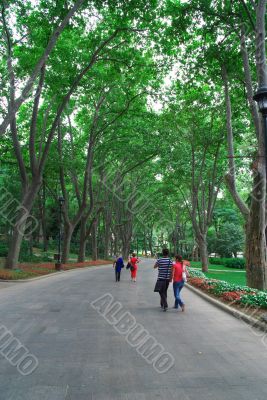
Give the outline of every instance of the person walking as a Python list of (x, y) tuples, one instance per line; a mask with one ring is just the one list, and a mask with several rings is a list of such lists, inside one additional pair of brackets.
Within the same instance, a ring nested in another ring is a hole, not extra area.
[(119, 282), (120, 280), (121, 269), (124, 267), (124, 264), (122, 256), (116, 256), (116, 259), (113, 264), (113, 268), (115, 268), (115, 278), (116, 282)]
[(159, 287), (158, 291), (160, 295), (160, 304), (163, 311), (167, 311), (168, 306), (167, 299), (167, 293), (169, 284), (172, 279), (172, 268), (173, 264), (172, 260), (169, 256), (169, 250), (167, 249), (163, 249), (162, 252), (162, 257), (157, 260), (154, 266), (154, 268), (158, 268), (158, 273), (157, 284)]
[(173, 265), (172, 275), (173, 283), (173, 289), (175, 300), (174, 308), (178, 310), (179, 306), (180, 306), (183, 312), (185, 311), (185, 305), (180, 295), (181, 291), (184, 286), (186, 277), (188, 274), (186, 267), (186, 265), (183, 261), (181, 255), (176, 255), (175, 259), (175, 263)]
[(132, 258), (131, 256), (129, 260), (131, 267), (130, 265), (131, 275), (131, 281), (136, 282), (137, 272), (138, 268), (138, 264), (140, 261), (138, 257), (137, 258), (135, 253), (132, 253)]

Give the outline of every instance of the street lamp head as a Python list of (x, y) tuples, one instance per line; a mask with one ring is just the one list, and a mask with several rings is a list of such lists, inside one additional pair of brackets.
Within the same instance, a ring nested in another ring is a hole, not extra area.
[(253, 98), (256, 102), (257, 100), (259, 110), (262, 114), (266, 116), (267, 114), (267, 87), (265, 86), (263, 86), (259, 88), (257, 92), (254, 96)]
[(61, 206), (62, 204), (63, 206), (64, 200), (65, 202), (64, 197), (60, 196), (58, 199), (58, 200)]

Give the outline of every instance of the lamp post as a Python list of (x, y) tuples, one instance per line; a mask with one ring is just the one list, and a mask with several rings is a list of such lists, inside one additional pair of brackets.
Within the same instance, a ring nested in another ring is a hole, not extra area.
[(64, 198), (60, 196), (58, 199), (59, 205), (59, 229), (58, 244), (58, 248), (57, 261), (55, 264), (55, 269), (60, 272), (62, 263), (61, 262), (61, 247), (62, 229), (62, 209), (64, 202)]
[(265, 155), (265, 159), (266, 175), (267, 177), (267, 86), (261, 86), (256, 93), (253, 98), (258, 104), (258, 108), (260, 113), (262, 114), (263, 120), (264, 137)]

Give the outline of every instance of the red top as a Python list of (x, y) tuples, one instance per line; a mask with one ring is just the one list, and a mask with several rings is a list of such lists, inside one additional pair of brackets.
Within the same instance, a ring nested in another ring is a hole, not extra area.
[(130, 257), (132, 258), (130, 259), (133, 267), (136, 268), (137, 268), (137, 264), (138, 258), (134, 257)]
[(178, 282), (183, 280), (182, 276), (183, 268), (183, 263), (181, 262), (175, 262), (173, 265), (173, 282)]

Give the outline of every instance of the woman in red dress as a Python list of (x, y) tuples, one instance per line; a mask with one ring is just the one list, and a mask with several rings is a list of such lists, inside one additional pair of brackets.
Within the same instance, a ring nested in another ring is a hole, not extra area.
[(137, 265), (139, 262), (140, 261), (138, 257), (137, 258), (135, 253), (132, 253), (132, 257), (130, 257), (130, 260), (129, 260), (131, 264), (131, 281), (136, 282), (137, 271), (138, 269), (138, 265)]

